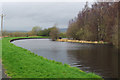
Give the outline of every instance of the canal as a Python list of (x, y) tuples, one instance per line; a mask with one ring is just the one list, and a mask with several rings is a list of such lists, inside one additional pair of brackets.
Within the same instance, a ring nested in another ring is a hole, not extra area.
[(13, 43), (17, 46), (22, 47), (29, 50), (34, 53), (44, 57), (48, 59), (54, 60), (57, 61), (64, 63), (66, 63), (72, 66), (77, 67), (86, 72), (93, 72), (105, 78), (117, 78), (118, 76), (118, 51), (115, 47), (107, 45), (99, 44), (100, 45), (94, 44), (87, 44), (64, 42), (51, 41), (48, 39), (26, 39), (24, 40), (18, 40), (11, 42)]

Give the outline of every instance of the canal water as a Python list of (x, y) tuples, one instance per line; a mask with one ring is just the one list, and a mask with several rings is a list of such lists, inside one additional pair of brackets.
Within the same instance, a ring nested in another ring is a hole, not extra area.
[(48, 59), (55, 60), (64, 63), (66, 63), (72, 66), (77, 67), (86, 72), (93, 72), (105, 78), (117, 78), (118, 76), (118, 51), (115, 47), (107, 45), (88, 44), (87, 44), (64, 42), (51, 41), (48, 39), (27, 39), (25, 40), (21, 40), (13, 41), (14, 44), (20, 47), (22, 47), (29, 50), (34, 53), (47, 58)]

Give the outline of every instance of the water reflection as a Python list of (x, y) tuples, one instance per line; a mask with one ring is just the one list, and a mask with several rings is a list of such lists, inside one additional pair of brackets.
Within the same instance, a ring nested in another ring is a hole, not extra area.
[(29, 40), (22, 40), (14, 41), (13, 43), (18, 46), (25, 48), (41, 56), (45, 57), (49, 59), (58, 61), (60, 62), (69, 64), (69, 65), (77, 67), (87, 72), (95, 72), (95, 73), (100, 75), (106, 78), (111, 78), (118, 77), (118, 53), (117, 49), (111, 46), (105, 45), (99, 45), (87, 44), (73, 43), (61, 42), (51, 41), (47, 39), (31, 39)]
[(73, 62), (77, 61), (81, 61), (76, 63), (76, 65), (74, 62), (73, 66), (79, 67), (81, 69), (88, 72), (94, 72), (98, 74), (103, 76), (104, 77), (118, 77), (118, 57), (117, 50), (115, 50), (109, 47), (110, 48), (108, 48), (101, 46), (94, 46), (95, 48), (84, 50), (74, 50), (76, 51), (72, 50), (68, 50), (67, 54), (69, 55), (69, 60), (71, 60), (70, 56), (71, 57), (75, 57), (76, 58), (72, 60), (76, 60)]

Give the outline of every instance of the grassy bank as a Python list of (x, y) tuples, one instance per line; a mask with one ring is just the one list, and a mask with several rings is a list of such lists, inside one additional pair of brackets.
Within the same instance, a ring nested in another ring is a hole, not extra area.
[(2, 39), (0, 37), (0, 60), (2, 57)]
[[(100, 78), (100, 76), (96, 75), (93, 73), (86, 73), (75, 67), (70, 67), (70, 66), (66, 64), (62, 64), (61, 62), (57, 62), (53, 60), (49, 60), (41, 56), (39, 56), (27, 50), (20, 47), (18, 47), (11, 43), (10, 42), (11, 39), (15, 39), (15, 37), (13, 38), (5, 37), (7, 38), (3, 38), (2, 43), (2, 62), (4, 66), (4, 67), (6, 70), (6, 72), (9, 77), (16, 78)], [(38, 37), (41, 38), (46, 38), (44, 37)], [(19, 38), (21, 38), (20, 36)]]
[(107, 42), (99, 41), (89, 41), (79, 40), (75, 40), (63, 39), (57, 39), (57, 41), (64, 42), (73, 42), (82, 43), (86, 43), (99, 44), (109, 44)]

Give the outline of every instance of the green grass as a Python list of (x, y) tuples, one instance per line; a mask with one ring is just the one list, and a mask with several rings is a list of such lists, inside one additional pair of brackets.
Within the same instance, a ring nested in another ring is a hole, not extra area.
[[(16, 37), (12, 38), (6, 37), (8, 38), (3, 38), (2, 41), (2, 62), (4, 66), (4, 67), (6, 70), (6, 72), (9, 77), (16, 78), (101, 78), (101, 77), (93, 73), (88, 73), (84, 72), (79, 69), (75, 67), (70, 67), (70, 66), (66, 64), (62, 64), (61, 62), (57, 62), (53, 60), (49, 60), (41, 56), (39, 56), (25, 49), (14, 45), (15, 44), (10, 43), (10, 40), (13, 39), (18, 38), (22, 38), (20, 37)], [(43, 38), (45, 37), (41, 37), (39, 38)], [(24, 36), (23, 38), (25, 38)]]
[(2, 57), (2, 39), (0, 39), (0, 60)]

